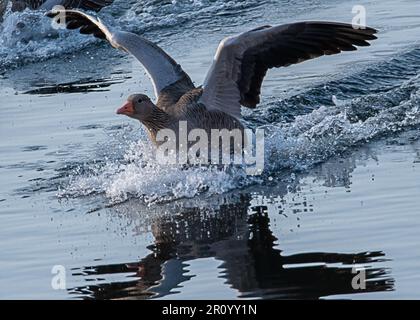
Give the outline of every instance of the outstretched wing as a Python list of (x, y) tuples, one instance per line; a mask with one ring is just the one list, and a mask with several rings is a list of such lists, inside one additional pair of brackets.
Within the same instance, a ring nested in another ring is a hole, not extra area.
[(155, 44), (135, 34), (128, 32), (116, 31), (112, 31), (105, 26), (100, 20), (82, 12), (75, 10), (51, 10), (46, 15), (52, 18), (57, 17), (64, 18), (67, 29), (80, 29), (79, 32), (83, 34), (91, 34), (99, 38), (108, 40), (112, 46), (130, 53), (140, 61), (151, 78), (157, 99), (162, 91), (169, 86), (181, 80), (191, 84), (193, 89), (191, 80), (178, 64), (165, 52)]
[(369, 46), (368, 40), (377, 39), (374, 35), (377, 31), (371, 28), (356, 29), (349, 24), (330, 22), (301, 22), (283, 25), (273, 27), (265, 26), (243, 33), (237, 36), (224, 39), (218, 47), (213, 64), (208, 73), (203, 86), (203, 94), (200, 101), (210, 109), (219, 109), (239, 118), (241, 105), (254, 109), (260, 101), (260, 92), (262, 83), (268, 69), (275, 67), (284, 67), (295, 64), (324, 55), (338, 54), (342, 51), (351, 51), (356, 50), (356, 46)]

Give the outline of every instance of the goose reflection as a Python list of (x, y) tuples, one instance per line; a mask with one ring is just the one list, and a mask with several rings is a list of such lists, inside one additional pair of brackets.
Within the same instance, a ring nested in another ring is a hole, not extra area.
[[(89, 266), (73, 270), (73, 277), (84, 276), (86, 285), (70, 289), (70, 294), (86, 299), (134, 299), (161, 298), (179, 292), (185, 283), (191, 280), (194, 276), (188, 268), (191, 261), (204, 258), (213, 258), (222, 262), (218, 268), (220, 277), (237, 292), (239, 298), (249, 298), (316, 299), (331, 295), (347, 294), (393, 290), (394, 282), (388, 269), (371, 265), (386, 261), (384, 252), (341, 253), (313, 252), (290, 255), (284, 255), (277, 245), (279, 241), (270, 229), (270, 220), (266, 205), (251, 205), (251, 193), (219, 198), (217, 207), (212, 202), (212, 210), (196, 207), (179, 209), (178, 214), (174, 214), (177, 209), (171, 206), (172, 214), (157, 217), (151, 222), (154, 244), (149, 247), (151, 253), (137, 262), (108, 265)], [(356, 265), (366, 270), (366, 287), (362, 290), (352, 288), (353, 270)], [(130, 202), (118, 209), (127, 214), (136, 214), (135, 204)], [(102, 281), (113, 274), (125, 275), (125, 281), (115, 282)]]

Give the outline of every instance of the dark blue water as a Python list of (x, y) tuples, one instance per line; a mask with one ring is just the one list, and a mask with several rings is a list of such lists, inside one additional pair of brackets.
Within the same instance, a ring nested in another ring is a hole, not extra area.
[[(228, 172), (210, 170), (166, 168), (154, 163), (145, 133), (136, 122), (115, 115), (115, 109), (133, 92), (152, 93), (151, 85), (140, 65), (133, 59), (101, 42), (71, 32), (61, 31), (58, 38), (41, 37), (27, 44), (16, 44), (9, 31), (18, 19), (39, 19), (47, 28), (49, 21), (40, 14), (27, 13), (8, 14), (1, 27), (0, 44), (0, 272), (0, 298), (44, 299), (245, 298), (317, 298), (384, 299), (417, 298), (419, 257), (417, 248), (420, 241), (418, 212), (420, 188), (420, 80), (419, 5), (415, 0), (397, 1), (361, 1), (367, 8), (367, 23), (379, 30), (379, 38), (371, 47), (355, 52), (322, 58), (287, 68), (271, 71), (264, 82), (262, 103), (258, 109), (242, 111), (248, 127), (266, 127), (266, 168), (259, 179), (249, 178), (240, 171)], [(265, 23), (277, 24), (300, 20), (329, 19), (352, 22), (352, 4), (342, 1), (118, 1), (99, 15), (114, 26), (142, 34), (166, 48), (191, 76), (197, 85), (202, 83), (220, 39)], [(54, 290), (52, 268), (58, 265), (65, 269), (66, 289)], [(353, 288), (355, 269), (365, 270), (366, 288)]]

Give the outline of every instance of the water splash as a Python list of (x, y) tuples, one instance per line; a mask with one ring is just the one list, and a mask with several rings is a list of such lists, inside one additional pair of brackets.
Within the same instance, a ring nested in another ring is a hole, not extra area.
[(52, 28), (50, 19), (44, 16), (44, 13), (39, 11), (31, 11), (28, 9), (23, 12), (12, 12), (8, 11), (3, 22), (0, 26), (0, 71), (19, 66), (28, 63), (41, 61), (83, 48), (93, 43), (95, 40), (88, 37), (81, 37), (77, 33), (64, 30), (57, 30)]
[(242, 168), (227, 168), (222, 170), (214, 167), (193, 167), (185, 168), (178, 166), (169, 166), (160, 164), (155, 161), (154, 148), (144, 138), (138, 141), (129, 143), (126, 151), (122, 158), (112, 160), (106, 163), (97, 165), (89, 170), (91, 174), (85, 175), (79, 173), (86, 168), (78, 167), (74, 170), (67, 187), (59, 191), (59, 197), (75, 197), (103, 193), (113, 203), (123, 202), (131, 197), (142, 198), (146, 203), (165, 202), (183, 198), (191, 198), (203, 193), (212, 194), (221, 194), (242, 185), (247, 176)]
[[(98, 14), (105, 23), (112, 27), (141, 34), (167, 28), (169, 32), (183, 31), (187, 22), (211, 25), (221, 16), (231, 14), (235, 14), (241, 17), (238, 13), (262, 4), (258, 1), (229, 1), (191, 0), (157, 1), (153, 0), (143, 1), (130, 1), (116, 0), (111, 6), (103, 8)], [(38, 62), (79, 51), (95, 43), (100, 43), (100, 40), (85, 36), (72, 31), (52, 29), (50, 18), (44, 16), (44, 12), (26, 10), (22, 12), (11, 12), (10, 6), (5, 14), (4, 20), (0, 25), (0, 71), (16, 67), (27, 63)], [(159, 41), (161, 35), (156, 32), (154, 40)], [(195, 22), (197, 16), (201, 18)]]
[(416, 76), (399, 87), (382, 94), (374, 94), (352, 99), (346, 102), (341, 101), (335, 106), (323, 106), (306, 115), (298, 116), (293, 123), (266, 126), (271, 135), (266, 140), (270, 143), (266, 147), (269, 170), (289, 169), (296, 170), (305, 170), (334, 156), (341, 154), (347, 150), (370, 140), (398, 132), (408, 127), (420, 125), (420, 92), (419, 88), (420, 78)]
[(261, 127), (266, 128), (265, 151), (265, 170), (261, 177), (247, 176), (244, 169), (237, 167), (224, 170), (208, 167), (194, 167), (184, 168), (161, 165), (154, 160), (154, 150), (145, 137), (125, 145), (122, 157), (117, 158), (110, 156), (106, 162), (89, 168), (79, 166), (59, 193), (59, 197), (75, 197), (96, 194), (104, 194), (111, 204), (120, 203), (132, 197), (140, 198), (148, 204), (172, 201), (183, 198), (191, 198), (201, 195), (211, 196), (258, 183), (264, 183), (285, 172), (292, 173), (302, 171), (370, 140), (398, 132), (410, 127), (420, 125), (420, 77), (415, 77), (397, 88), (381, 94), (375, 94), (343, 101), (333, 106), (322, 106), (308, 114), (296, 117), (295, 121), (288, 123), (270, 124)]

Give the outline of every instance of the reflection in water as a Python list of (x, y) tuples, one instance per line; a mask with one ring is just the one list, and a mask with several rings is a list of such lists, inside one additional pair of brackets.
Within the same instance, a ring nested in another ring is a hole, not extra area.
[[(314, 252), (285, 256), (277, 247), (277, 239), (270, 229), (270, 222), (266, 205), (251, 205), (251, 195), (247, 195), (220, 198), (216, 211), (199, 208), (181, 209), (180, 213), (156, 217), (151, 223), (155, 243), (149, 247), (151, 253), (138, 262), (99, 266), (91, 266), (73, 270), (73, 277), (82, 276), (85, 282), (83, 286), (71, 289), (70, 294), (87, 299), (157, 298), (176, 293), (183, 283), (194, 277), (188, 269), (188, 262), (196, 259), (213, 257), (222, 263), (219, 269), (219, 277), (226, 279), (226, 283), (236, 290), (241, 298), (257, 297), (266, 298), (291, 298), (314, 299), (330, 295), (393, 290), (393, 282), (388, 269), (370, 266), (372, 264), (386, 261), (382, 252), (366, 252), (349, 254)], [(353, 269), (356, 265), (365, 267), (366, 273), (366, 288), (362, 291), (353, 289), (351, 284), (354, 277)], [(140, 208), (130, 201), (120, 207), (121, 212), (134, 216)], [(126, 277), (124, 281), (106, 281), (115, 274)]]
[[(137, 227), (132, 231), (139, 234), (151, 231), (155, 241), (148, 249), (152, 252), (139, 261), (110, 265), (89, 266), (73, 269), (73, 276), (79, 281), (81, 276), (83, 285), (69, 290), (71, 295), (87, 299), (135, 299), (158, 298), (183, 292), (183, 286), (200, 273), (194, 274), (189, 265), (197, 259), (212, 258), (220, 262), (217, 270), (219, 278), (225, 279), (225, 283), (235, 290), (239, 298), (317, 299), (330, 296), (394, 290), (394, 281), (388, 268), (383, 266), (388, 260), (383, 251), (347, 252), (306, 252), (287, 255), (281, 249), (281, 234), (276, 229), (277, 217), (281, 217), (282, 227), (292, 230), (300, 227), (300, 215), (313, 214), (314, 210), (310, 199), (301, 192), (301, 187), (310, 180), (327, 188), (351, 188), (353, 171), (369, 159), (377, 159), (375, 149), (364, 145), (350, 156), (337, 157), (314, 168), (309, 175), (304, 173), (278, 176), (262, 185), (249, 187), (240, 194), (234, 192), (218, 196), (189, 199), (148, 207), (135, 199), (111, 208), (112, 215), (124, 216)], [(352, 288), (352, 281), (361, 267), (366, 271), (365, 289)], [(274, 234), (280, 234), (278, 239)]]

